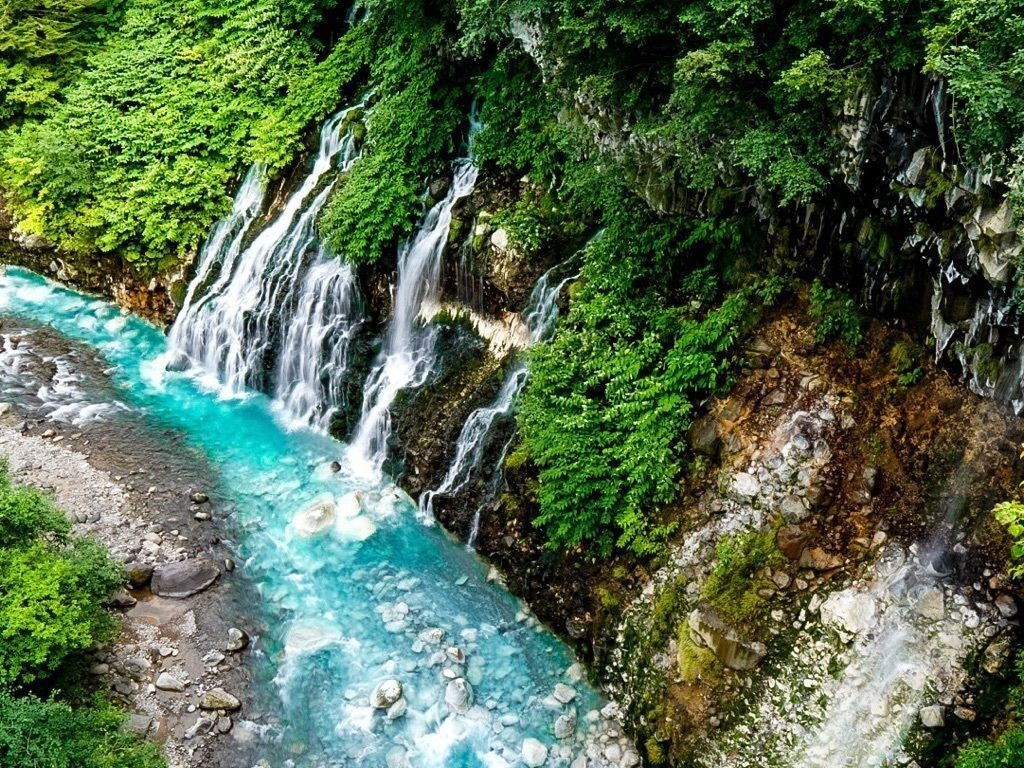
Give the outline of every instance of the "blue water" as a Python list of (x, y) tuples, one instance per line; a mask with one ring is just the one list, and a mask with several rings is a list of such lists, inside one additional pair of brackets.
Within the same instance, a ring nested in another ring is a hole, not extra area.
[[(276, 420), (268, 399), (255, 393), (243, 399), (222, 400), (183, 375), (163, 373), (159, 360), (166, 347), (160, 330), (106, 302), (65, 289), (27, 271), (11, 267), (0, 275), (0, 312), (45, 326), (96, 350), (110, 367), (110, 383), (120, 406), (155, 429), (174, 428), (219, 471), (220, 492), (234, 512), (243, 577), (251, 580), (261, 599), (259, 613), (268, 631), (259, 641), (268, 661), (256, 679), (273, 705), (276, 722), (260, 748), (274, 766), (285, 764), (285, 756), (299, 766), (399, 765), (402, 750), (410, 766), (494, 767), (518, 762), (521, 742), (527, 735), (555, 747), (552, 725), (557, 716), (576, 707), (581, 725), (576, 737), (558, 743), (547, 764), (565, 764), (600, 727), (584, 715), (604, 703), (585, 683), (572, 683), (580, 695), (566, 707), (550, 697), (574, 660), (569, 650), (523, 611), (521, 603), (486, 579), (487, 566), (432, 525), (421, 522), (410, 499), (393, 485), (369, 485), (330, 470), (329, 463), (343, 454), (343, 445), (311, 432), (285, 430)], [(377, 682), (396, 677), (403, 685), (409, 712), (392, 722), (369, 706), (369, 697)], [(319, 534), (299, 514), (311, 501), (332, 498), (349, 510)], [(476, 702), (466, 714), (450, 713), (443, 696), (452, 675), (469, 680)]]

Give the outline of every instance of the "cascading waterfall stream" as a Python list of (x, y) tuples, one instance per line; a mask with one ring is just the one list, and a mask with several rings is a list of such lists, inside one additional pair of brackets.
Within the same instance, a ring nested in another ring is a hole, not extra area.
[[(512, 415), (517, 401), (528, 379), (528, 371), (525, 362), (517, 361), (508, 373), (493, 403), (474, 410), (467, 419), (458, 436), (455, 455), (443, 480), (436, 489), (424, 491), (419, 500), (419, 512), (424, 519), (434, 519), (433, 503), (436, 496), (455, 496), (477, 475), (481, 473), (487, 438), (495, 423)], [(568, 261), (554, 266), (543, 274), (533, 288), (523, 313), (523, 319), (527, 328), (531, 345), (550, 341), (558, 315), (558, 300), (564, 287), (579, 276), (579, 272), (573, 271), (565, 275), (567, 267), (576, 261), (574, 257)], [(510, 440), (497, 454), (492, 470), (493, 479), (489, 492), (477, 501), (477, 506), (467, 544), (472, 548), (478, 535), (482, 510), (496, 489)]]
[[(189, 368), (215, 380), (223, 396), (238, 396), (251, 387), (269, 389), (292, 426), (308, 424), (324, 430), (338, 406), (339, 382), (343, 379), (351, 339), (361, 321), (354, 272), (317, 243), (314, 224), (333, 187), (324, 181), (330, 173), (346, 171), (357, 158), (355, 119), (363, 108), (362, 103), (330, 117), (321, 130), (318, 154), (310, 171), (273, 221), (246, 245), (247, 236), (260, 210), (262, 167), (251, 168), (237, 196), (232, 214), (215, 227), (203, 251), (184, 306), (169, 334), (169, 359), (173, 368)], [(219, 269), (218, 278), (206, 289), (214, 270)]]
[(442, 260), (447, 243), (454, 205), (473, 190), (477, 176), (477, 169), (469, 157), (456, 161), (453, 181), (445, 197), (429, 211), (415, 237), (401, 247), (398, 258), (398, 279), (393, 294), (393, 312), (384, 347), (368, 377), (364, 389), (361, 417), (347, 455), (350, 466), (358, 475), (368, 478), (379, 477), (386, 457), (391, 428), (389, 409), (400, 391), (422, 385), (429, 374), (435, 340), (434, 329), (417, 327), (418, 320), (432, 316), (438, 303)]
[(718, 731), (694, 764), (707, 768), (745, 768), (756, 753), (762, 765), (790, 768), (882, 768), (910, 763), (905, 747), (907, 735), (928, 717), (943, 717), (943, 707), (966, 682), (965, 661), (986, 643), (985, 611), (995, 611), (970, 601), (958, 587), (954, 574), (952, 546), (963, 503), (979, 472), (988, 471), (982, 441), (976, 437), (985, 428), (983, 419), (974, 422), (972, 447), (948, 477), (936, 510), (935, 530), (929, 540), (907, 547), (886, 542), (858, 577), (822, 597), (817, 593), (804, 605), (799, 619), (817, 613), (823, 633), (798, 633), (786, 657), (765, 673), (766, 685), (752, 690), (735, 718)]
[(321, 251), (305, 276), (280, 349), (274, 391), (278, 404), (291, 418), (293, 427), (309, 424), (326, 431), (334, 413), (343, 405), (342, 380), (348, 361), (350, 346), (360, 326), (356, 281), (351, 266)]

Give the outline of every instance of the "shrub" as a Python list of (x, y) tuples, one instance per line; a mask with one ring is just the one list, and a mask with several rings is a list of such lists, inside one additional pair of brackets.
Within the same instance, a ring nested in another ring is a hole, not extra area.
[[(685, 435), (696, 401), (730, 383), (738, 344), (759, 313), (755, 285), (731, 290), (721, 282), (715, 292), (688, 293), (686, 276), (708, 264), (735, 257), (735, 228), (728, 223), (711, 227), (678, 220), (657, 219), (626, 197), (605, 199), (606, 227), (584, 252), (582, 277), (553, 341), (534, 350), (530, 356), (531, 373), (518, 414), (525, 448), (540, 471), (538, 524), (544, 528), (553, 547), (567, 549), (588, 542), (605, 554), (618, 547), (651, 556), (672, 527), (656, 519), (657, 512), (676, 498), (685, 454)], [(580, 187), (576, 194), (594, 194)]]
[(808, 312), (815, 323), (814, 340), (819, 345), (834, 339), (840, 339), (852, 350), (856, 349), (863, 339), (863, 318), (854, 300), (837, 288), (826, 288), (817, 279), (811, 286)]
[(100, 698), (95, 699), (91, 705), (73, 709), (67, 704), (53, 700), (43, 700), (31, 695), (16, 698), (0, 690), (0, 766), (23, 768), (162, 768), (165, 764), (156, 746), (142, 741), (119, 728), (125, 716)]
[(999, 503), (994, 507), (993, 512), (996, 520), (1005, 527), (1013, 542), (1010, 549), (1010, 557), (1011, 563), (1008, 569), (1008, 574), (1017, 579), (1024, 576), (1024, 503), (1016, 499)]
[(48, 676), (72, 653), (83, 650), (110, 635), (114, 624), (101, 605), (121, 583), (120, 573), (103, 549), (93, 541), (68, 538), (68, 522), (48, 498), (37, 490), (12, 484), (5, 468), (0, 467), (0, 686), (32, 682)]

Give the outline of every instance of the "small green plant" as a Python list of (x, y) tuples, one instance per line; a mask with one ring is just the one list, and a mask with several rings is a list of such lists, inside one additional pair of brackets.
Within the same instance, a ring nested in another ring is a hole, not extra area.
[(897, 386), (903, 388), (909, 387), (917, 383), (923, 377), (924, 373), (922, 366), (924, 355), (923, 350), (913, 343), (901, 340), (896, 342), (891, 349), (889, 355), (889, 362), (893, 370), (897, 375)]
[(1013, 540), (1010, 550), (1011, 565), (1008, 570), (1009, 575), (1014, 578), (1021, 578), (1024, 574), (1024, 503), (1018, 500), (1011, 500), (999, 503), (994, 508), (993, 513), (997, 521), (1004, 526)]
[(838, 338), (848, 345), (851, 350), (855, 350), (863, 340), (863, 318), (854, 300), (838, 288), (827, 288), (816, 279), (810, 289), (808, 312), (815, 324), (814, 337), (815, 343), (820, 345)]

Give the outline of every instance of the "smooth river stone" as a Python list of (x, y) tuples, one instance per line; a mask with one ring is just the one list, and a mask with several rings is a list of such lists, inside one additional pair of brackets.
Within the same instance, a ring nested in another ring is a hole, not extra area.
[(309, 538), (325, 532), (334, 526), (337, 515), (336, 506), (333, 499), (321, 498), (310, 503), (296, 514), (292, 521), (292, 527), (296, 534), (305, 538)]
[(162, 597), (182, 599), (203, 591), (214, 583), (220, 575), (219, 569), (207, 559), (196, 558), (161, 565), (155, 568), (151, 580), (151, 589), (154, 594)]

